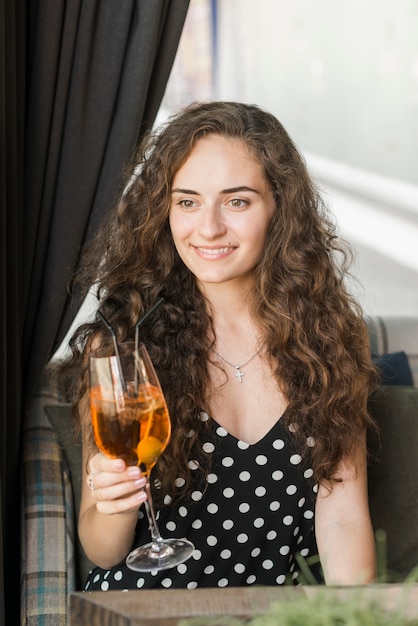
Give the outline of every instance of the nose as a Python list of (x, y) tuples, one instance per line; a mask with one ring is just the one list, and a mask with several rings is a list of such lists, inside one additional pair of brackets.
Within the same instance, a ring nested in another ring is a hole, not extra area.
[(201, 217), (198, 230), (201, 237), (207, 240), (214, 239), (225, 234), (227, 230), (227, 227), (220, 207), (216, 205), (206, 205), (201, 213)]

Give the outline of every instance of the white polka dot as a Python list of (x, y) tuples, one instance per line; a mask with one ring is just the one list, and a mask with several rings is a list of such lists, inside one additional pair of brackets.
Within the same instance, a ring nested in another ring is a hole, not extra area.
[(282, 471), (281, 470), (277, 470), (273, 472), (272, 475), (273, 480), (277, 481), (282, 480), (282, 479), (284, 475)]
[(218, 480), (218, 476), (217, 475), (213, 473), (209, 473), (207, 477), (207, 481), (209, 484), (213, 484)]
[(314, 437), (311, 436), (307, 438), (306, 442), (309, 447), (314, 447), (315, 445), (315, 441)]
[(161, 581), (161, 585), (165, 588), (168, 588), (172, 586), (172, 580), (169, 578), (165, 578)]
[(185, 483), (185, 479), (180, 477), (177, 477), (175, 481), (175, 485), (180, 488), (181, 487), (183, 487)]
[(159, 573), (160, 572), (156, 569), (154, 570), (153, 570), (150, 572), (151, 576), (156, 577)]
[(309, 549), (307, 548), (305, 548), (300, 551), (301, 556), (306, 557), (309, 555)]
[(285, 444), (283, 440), (282, 439), (278, 439), (274, 441), (272, 445), (277, 450), (283, 449), (283, 448)]
[(197, 470), (199, 467), (199, 463), (195, 460), (190, 460), (188, 463), (188, 467), (192, 470)]
[(310, 468), (304, 471), (304, 477), (307, 478), (307, 479), (312, 477), (313, 475), (313, 470)]
[(292, 576), (292, 580), (295, 580), (297, 577), (298, 579), (299, 573), (298, 571), (297, 571), (293, 573)]
[(241, 513), (247, 513), (250, 509), (250, 505), (247, 503), (241, 503), (238, 508)]
[(291, 464), (296, 465), (300, 463), (302, 459), (302, 458), (299, 454), (295, 454), (291, 456), (290, 459)]
[(291, 525), (293, 521), (293, 517), (290, 515), (288, 515), (283, 518), (283, 524), (287, 526), (289, 526)]
[(261, 552), (261, 550), (258, 546), (251, 551), (251, 556), (255, 558), (259, 556)]
[(100, 579), (100, 574), (96, 574), (93, 580), (93, 583), (97, 583)]
[(209, 420), (209, 415), (205, 412), (201, 412), (199, 416), (199, 419), (204, 422)]
[(242, 563), (238, 563), (234, 565), (234, 571), (239, 574), (241, 574), (245, 571), (245, 567)]
[(251, 575), (246, 579), (246, 583), (249, 585), (254, 583), (255, 581), (256, 583), (256, 577), (255, 575)]
[(121, 580), (123, 576), (123, 572), (120, 570), (119, 570), (114, 573), (114, 578), (116, 581), (120, 581)]
[(111, 573), (109, 569), (108, 572), (107, 570), (103, 577), (105, 581), (109, 576), (110, 574)]
[(256, 459), (255, 457), (255, 462), (259, 465), (265, 465), (268, 461), (267, 457), (264, 455), (257, 455)]
[(231, 457), (224, 457), (221, 462), (224, 467), (231, 467), (234, 463), (234, 459)]
[(145, 583), (145, 579), (143, 578), (138, 578), (136, 583), (136, 587), (138, 588), (142, 588)]
[(213, 452), (215, 448), (214, 444), (209, 442), (205, 442), (202, 447), (203, 451), (207, 453), (211, 453)]
[(242, 450), (245, 450), (249, 448), (249, 444), (248, 443), (241, 440), (238, 440), (237, 445), (238, 448)]
[(231, 550), (227, 549), (225, 549), (220, 552), (220, 557), (223, 559), (228, 559), (230, 558), (232, 554)]
[(228, 519), (226, 521), (225, 519), (222, 525), (225, 530), (229, 530), (233, 528), (234, 524), (234, 523), (232, 520)]
[(266, 489), (264, 486), (260, 486), (256, 488), (254, 493), (255, 493), (256, 496), (261, 497), (265, 495), (266, 493)]
[(281, 546), (279, 551), (281, 555), (285, 555), (289, 554), (290, 550), (290, 547), (286, 545), (282, 546)]
[(223, 578), (219, 580), (217, 584), (218, 587), (226, 587), (228, 584), (228, 579), (224, 578)]
[(195, 432), (193, 429), (189, 431), (188, 432), (186, 435), (187, 439), (188, 438), (194, 437), (193, 436)]
[(211, 514), (216, 514), (219, 508), (217, 504), (215, 503), (211, 503), (207, 506), (207, 511)]
[(197, 519), (193, 521), (192, 526), (194, 529), (198, 529), (202, 528), (203, 523), (202, 522), (200, 519)]
[(248, 535), (244, 533), (240, 533), (237, 537), (237, 542), (240, 543), (246, 543), (248, 540)]
[(299, 530), (299, 526), (295, 527), (295, 528), (293, 532), (293, 535), (296, 536), (299, 532), (300, 528)]
[(243, 482), (248, 482), (246, 481), (250, 480), (251, 476), (250, 472), (246, 471), (241, 471), (239, 475), (239, 479)]
[(263, 524), (265, 523), (264, 519), (259, 517), (260, 518), (256, 518), (253, 523), (256, 528), (260, 528), (265, 525)]
[(200, 560), (202, 556), (202, 552), (200, 550), (196, 549), (195, 549), (192, 554), (192, 558), (196, 561)]
[(170, 505), (172, 501), (172, 500), (171, 496), (167, 495), (165, 495), (164, 500), (164, 504), (166, 505)]
[(234, 495), (234, 490), (231, 488), (226, 488), (223, 490), (223, 494), (225, 498), (232, 498)]
[(303, 536), (299, 536), (297, 540), (297, 544), (299, 545), (303, 540)]
[(193, 491), (191, 495), (192, 500), (197, 501), (201, 500), (201, 499), (203, 496), (202, 492), (200, 491)]
[(188, 511), (186, 507), (182, 506), (180, 506), (178, 510), (180, 516), (182, 517), (186, 517), (188, 515)]
[(175, 522), (171, 521), (169, 521), (168, 523), (167, 521), (166, 527), (168, 531), (174, 531), (176, 529), (176, 525)]
[(269, 540), (274, 540), (277, 536), (277, 532), (274, 530), (272, 530), (267, 533), (266, 538)]
[(318, 492), (318, 484), (315, 484), (313, 488), (313, 492), (316, 493)]
[(198, 585), (196, 581), (192, 581), (187, 584), (187, 589), (195, 589), (199, 586)]
[(262, 564), (263, 569), (269, 570), (272, 569), (274, 564), (272, 563), (274, 562), (269, 559), (267, 559), (263, 561)]
[(276, 583), (280, 585), (285, 583), (286, 579), (286, 576), (284, 575), (279, 575), (276, 579)]
[(315, 516), (314, 515), (313, 511), (309, 510), (306, 510), (304, 513), (304, 518), (307, 519), (311, 519)]
[(294, 495), (297, 491), (297, 487), (294, 485), (289, 485), (286, 489), (286, 493), (289, 495)]
[(102, 591), (107, 591), (109, 588), (109, 582), (106, 580), (104, 580), (101, 584), (100, 588), (101, 588)]
[(216, 433), (221, 437), (224, 437), (228, 435), (228, 433), (223, 427), (219, 427), (216, 429)]
[(177, 566), (177, 570), (179, 574), (184, 574), (186, 573), (188, 569), (186, 564), (182, 563)]
[(207, 544), (210, 546), (214, 546), (218, 543), (218, 539), (213, 535), (209, 535), (206, 540)]
[(298, 428), (297, 424), (293, 423), (291, 423), (290, 425), (289, 423), (288, 430), (291, 432), (295, 432), (299, 429)]
[(280, 502), (276, 501), (272, 501), (269, 506), (270, 510), (275, 511), (279, 510), (280, 506)]
[(208, 565), (208, 566), (204, 568), (204, 573), (208, 575), (213, 573), (215, 569), (213, 565)]
[(298, 502), (298, 507), (301, 508), (303, 507), (306, 501), (306, 500), (303, 496)]

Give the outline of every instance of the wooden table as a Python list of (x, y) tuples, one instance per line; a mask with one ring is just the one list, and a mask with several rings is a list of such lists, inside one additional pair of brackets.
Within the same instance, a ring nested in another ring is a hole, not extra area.
[(334, 593), (339, 597), (358, 600), (359, 596), (380, 602), (388, 611), (402, 605), (404, 615), (418, 617), (418, 585), (386, 585), (380, 584), (361, 588), (355, 587), (328, 588), (312, 586), (298, 587), (270, 587), (181, 590), (146, 590), (95, 592), (76, 592), (70, 595), (70, 626), (157, 626), (176, 626), (181, 619), (199, 616), (233, 616), (247, 619), (253, 615), (267, 612), (272, 603), (295, 597), (312, 597), (318, 593)]

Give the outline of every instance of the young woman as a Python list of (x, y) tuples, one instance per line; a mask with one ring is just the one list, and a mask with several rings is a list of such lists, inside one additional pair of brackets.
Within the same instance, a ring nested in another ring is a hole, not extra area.
[(344, 284), (350, 256), (336, 234), (299, 152), (277, 118), (255, 106), (230, 102), (193, 104), (172, 118), (164, 128), (144, 142), (128, 177), (128, 187), (86, 261), (86, 282), (98, 284), (99, 308), (116, 330), (119, 342), (132, 339), (136, 322), (161, 296), (164, 301), (142, 327), (141, 335), (159, 375), (172, 419), (172, 440), (152, 472), (154, 495), (162, 536), (187, 537), (197, 546), (192, 558), (174, 569), (147, 574), (130, 571), (123, 561), (133, 547), (149, 541), (148, 525), (143, 511), (145, 481), (138, 467), (127, 467), (122, 459), (110, 460), (95, 449), (86, 397), (89, 352), (94, 347), (112, 344), (109, 333), (100, 321), (81, 326), (73, 340), (73, 361), (65, 367), (80, 381), (73, 399), (81, 418), (86, 479), (83, 485), (78, 534), (88, 556), (98, 566), (90, 573), (85, 589), (274, 585), (300, 580), (298, 554), (307, 559), (319, 554), (326, 584), (353, 584), (371, 582), (375, 575), (374, 542), (367, 501), (365, 432), (373, 425), (365, 404), (376, 379), (361, 311)]

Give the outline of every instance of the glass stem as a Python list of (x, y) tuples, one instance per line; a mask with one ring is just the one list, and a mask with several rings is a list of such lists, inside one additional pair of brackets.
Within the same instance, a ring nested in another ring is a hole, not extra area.
[(158, 526), (155, 515), (149, 479), (147, 477), (147, 481), (144, 489), (147, 495), (147, 499), (145, 502), (145, 507), (148, 519), (150, 532), (152, 539), (152, 549), (156, 552), (160, 552), (164, 547), (162, 538), (160, 534)]

